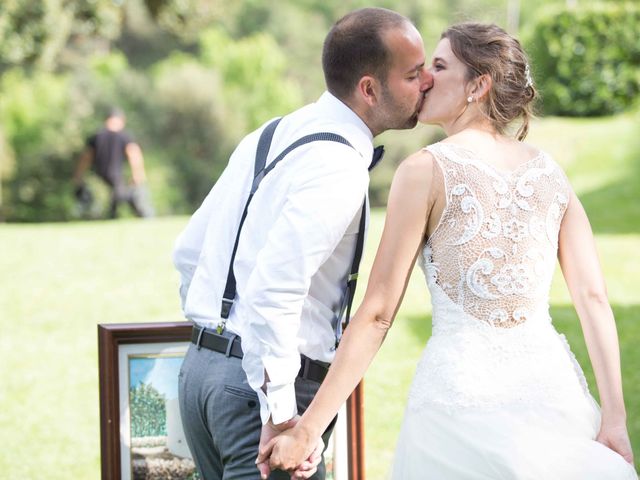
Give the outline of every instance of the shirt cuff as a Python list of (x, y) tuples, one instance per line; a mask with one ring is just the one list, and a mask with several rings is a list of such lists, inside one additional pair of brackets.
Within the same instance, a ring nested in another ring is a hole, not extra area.
[[(295, 384), (291, 383), (282, 385), (274, 385), (267, 382), (267, 392), (265, 397), (267, 408), (266, 421), (263, 413), (263, 404), (261, 399), (261, 417), (264, 424), (268, 420), (270, 415), (272, 423), (279, 424), (287, 421), (298, 415), (295, 388)], [(263, 396), (265, 394), (261, 392)]]
[(269, 409), (268, 400), (266, 395), (260, 387), (257, 391), (260, 407), (260, 411), (261, 421), (263, 425), (269, 421), (270, 415)]

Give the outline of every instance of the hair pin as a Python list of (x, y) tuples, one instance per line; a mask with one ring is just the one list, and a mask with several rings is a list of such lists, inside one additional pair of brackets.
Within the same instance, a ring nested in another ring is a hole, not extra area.
[(533, 85), (533, 81), (531, 76), (530, 67), (528, 63), (527, 63), (525, 67), (525, 75), (526, 81), (525, 88), (532, 87)]

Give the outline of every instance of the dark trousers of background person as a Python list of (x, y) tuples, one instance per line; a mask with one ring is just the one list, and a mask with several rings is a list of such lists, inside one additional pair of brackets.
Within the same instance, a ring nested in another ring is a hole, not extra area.
[(128, 185), (121, 181), (110, 183), (112, 191), (109, 213), (109, 218), (113, 219), (117, 218), (119, 205), (123, 203), (129, 204), (136, 216), (146, 218), (154, 216), (154, 211), (150, 201), (147, 189), (144, 185), (134, 186), (136, 185)]
[[(258, 480), (260, 476), (255, 461), (257, 456), (261, 429), (260, 407), (257, 394), (251, 389), (241, 365), (241, 359), (195, 346), (191, 344), (185, 357), (179, 376), (179, 405), (186, 439), (199, 473), (204, 480)], [(321, 384), (314, 381), (297, 378), (295, 384), (298, 410), (301, 415), (311, 402)], [(291, 476), (282, 470), (270, 474), (270, 480), (289, 480)], [(324, 458), (311, 480), (325, 480)], [(323, 436), (326, 445), (335, 424), (336, 418)]]

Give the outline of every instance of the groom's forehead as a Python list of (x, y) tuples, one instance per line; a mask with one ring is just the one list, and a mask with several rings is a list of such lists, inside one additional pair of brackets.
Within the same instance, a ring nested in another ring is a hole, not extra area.
[(394, 67), (409, 71), (414, 70), (424, 63), (424, 49), (421, 36), (415, 30), (412, 26), (411, 30), (405, 27), (401, 28), (396, 28), (388, 31), (384, 38), (385, 43), (391, 58), (391, 62)]

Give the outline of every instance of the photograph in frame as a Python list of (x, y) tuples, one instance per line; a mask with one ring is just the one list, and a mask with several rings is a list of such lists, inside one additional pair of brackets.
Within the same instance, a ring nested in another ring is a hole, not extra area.
[[(178, 373), (191, 338), (191, 325), (188, 321), (167, 323), (104, 324), (98, 325), (101, 435), (101, 460), (103, 480), (172, 479), (199, 479), (184, 437), (177, 398)], [(360, 384), (339, 413), (338, 421), (325, 452), (328, 480), (364, 480), (363, 403), (363, 390)]]
[(121, 457), (121, 480), (140, 480), (170, 478), (191, 480), (198, 478), (193, 460), (188, 448), (182, 426), (178, 402), (178, 374), (188, 346), (188, 342), (172, 342), (166, 343), (132, 344), (120, 346), (119, 352)]

